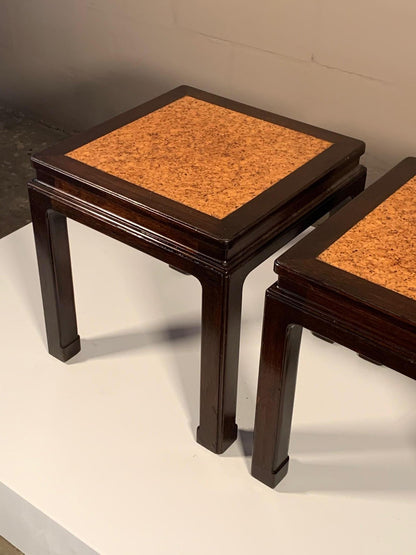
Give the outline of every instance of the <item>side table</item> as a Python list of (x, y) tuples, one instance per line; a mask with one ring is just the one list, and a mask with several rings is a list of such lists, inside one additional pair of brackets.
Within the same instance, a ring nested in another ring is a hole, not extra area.
[(416, 380), (416, 158), (407, 158), (336, 214), (279, 258), (274, 265), (279, 278), (278, 283), (267, 289), (265, 308), (253, 448), (252, 475), (273, 488), (287, 473), (289, 460), (288, 451), (300, 341), (303, 327), (351, 349), (371, 360), (387, 366)]
[(200, 419), (197, 441), (214, 452), (221, 453), (235, 440), (237, 433), (235, 418), (242, 289), (244, 279), (251, 270), (301, 231), (347, 198), (356, 196), (364, 187), (365, 170), (358, 162), (365, 148), (362, 142), (185, 86), (182, 86), (44, 151), (32, 158), (37, 177), (28, 185), (40, 276), (49, 352), (64, 362), (81, 349), (76, 320), (66, 216), (149, 254), (198, 279), (202, 285), (202, 321)]

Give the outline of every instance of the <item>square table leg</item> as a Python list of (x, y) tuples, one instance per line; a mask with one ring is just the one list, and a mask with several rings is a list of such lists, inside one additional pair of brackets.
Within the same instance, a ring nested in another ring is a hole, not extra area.
[(256, 410), (253, 454), (252, 465), (252, 475), (271, 487), (275, 487), (287, 473), (289, 460), (288, 451), (294, 401), (298, 361), (302, 331), (302, 327), (293, 323), (289, 307), (267, 293), (265, 305)]
[(77, 327), (69, 246), (66, 217), (52, 210), (50, 200), (30, 189), (29, 193), (40, 280), (49, 354), (64, 362), (80, 351), (80, 339), (77, 331)]
[(235, 421), (241, 317), (242, 289), (244, 278), (240, 273), (231, 274), (216, 272), (212, 272), (201, 279), (202, 290), (201, 371), (200, 422), (197, 433), (197, 441), (215, 453), (223, 453), (233, 442), (237, 436), (237, 426)]

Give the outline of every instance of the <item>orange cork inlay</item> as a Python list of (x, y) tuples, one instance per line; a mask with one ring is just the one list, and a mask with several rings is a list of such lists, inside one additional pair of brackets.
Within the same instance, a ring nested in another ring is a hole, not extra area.
[(338, 268), (416, 300), (416, 177), (414, 177), (388, 198), (335, 242), (327, 249), (319, 255), (318, 259)]
[(145, 116), (66, 154), (69, 157), (163, 196), (220, 219), (234, 211), (328, 148), (332, 143), (299, 132), (190, 97), (185, 96)]

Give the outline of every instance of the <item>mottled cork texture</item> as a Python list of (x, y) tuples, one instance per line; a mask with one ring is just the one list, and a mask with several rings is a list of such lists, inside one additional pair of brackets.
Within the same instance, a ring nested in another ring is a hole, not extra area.
[(66, 154), (71, 158), (217, 218), (222, 219), (327, 149), (332, 144), (321, 139), (190, 97), (185, 96), (141, 118)]
[(331, 265), (408, 297), (416, 299), (416, 177), (414, 177), (388, 198), (323, 252), (318, 259)]

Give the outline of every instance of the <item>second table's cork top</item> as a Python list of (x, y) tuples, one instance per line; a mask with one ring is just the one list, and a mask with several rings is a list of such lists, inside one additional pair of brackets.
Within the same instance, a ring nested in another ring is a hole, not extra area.
[(323, 252), (319, 255), (318, 259), (331, 265), (408, 297), (416, 299), (416, 178), (414, 177), (383, 202)]
[(111, 132), (66, 154), (69, 157), (217, 218), (222, 219), (327, 149), (331, 143), (312, 136), (197, 99), (185, 96), (141, 118)]

